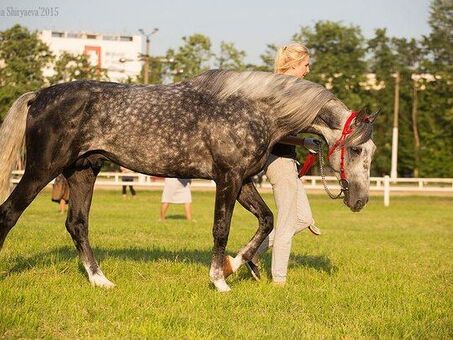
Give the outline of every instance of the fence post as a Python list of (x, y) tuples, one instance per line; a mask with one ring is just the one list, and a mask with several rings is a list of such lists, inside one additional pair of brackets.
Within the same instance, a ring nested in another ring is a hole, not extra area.
[(390, 178), (387, 174), (385, 177), (384, 175), (384, 206), (388, 207), (389, 206), (390, 192)]

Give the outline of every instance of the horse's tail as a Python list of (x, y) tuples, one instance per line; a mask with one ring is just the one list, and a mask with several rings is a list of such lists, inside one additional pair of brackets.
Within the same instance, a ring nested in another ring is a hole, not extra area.
[(9, 193), (11, 172), (15, 162), (19, 155), (21, 146), (25, 135), (26, 120), (30, 101), (37, 97), (35, 92), (28, 92), (19, 97), (13, 104), (9, 110), (0, 128), (0, 204), (5, 201)]

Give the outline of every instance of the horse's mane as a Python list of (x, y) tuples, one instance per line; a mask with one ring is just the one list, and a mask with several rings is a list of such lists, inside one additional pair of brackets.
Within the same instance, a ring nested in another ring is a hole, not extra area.
[(321, 85), (305, 80), (290, 76), (265, 72), (254, 71), (238, 72), (233, 71), (211, 70), (191, 80), (191, 83), (198, 89), (205, 90), (221, 99), (225, 99), (232, 96), (237, 96), (254, 101), (265, 100), (271, 100), (273, 106), (278, 109), (272, 111), (272, 114), (284, 124), (293, 124), (295, 129), (301, 130), (306, 127), (312, 122), (319, 111), (328, 101), (335, 98), (333, 94)]

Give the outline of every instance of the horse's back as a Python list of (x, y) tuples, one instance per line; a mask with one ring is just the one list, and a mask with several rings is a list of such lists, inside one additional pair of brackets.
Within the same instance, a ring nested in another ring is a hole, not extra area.
[(105, 152), (113, 160), (141, 172), (159, 175), (187, 176), (191, 173), (196, 177), (213, 177), (213, 163), (235, 164), (243, 158), (253, 158), (259, 140), (268, 138), (265, 132), (266, 121), (250, 116), (257, 113), (247, 103), (235, 100), (219, 101), (209, 93), (192, 88), (190, 82), (168, 85), (133, 85), (85, 80), (55, 85), (40, 91), (31, 110), (32, 120), (39, 121), (40, 128), (45, 125), (65, 132), (66, 137), (77, 141), (76, 146), (81, 154), (94, 150)]

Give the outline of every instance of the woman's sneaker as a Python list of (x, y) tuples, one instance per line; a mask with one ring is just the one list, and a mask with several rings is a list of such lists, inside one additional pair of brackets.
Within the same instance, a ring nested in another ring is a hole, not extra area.
[(321, 235), (321, 233), (320, 229), (313, 224), (308, 227), (308, 228), (313, 234), (317, 236)]
[(248, 261), (244, 263), (248, 269), (255, 280), (260, 281), (260, 274), (258, 266), (252, 261)]

